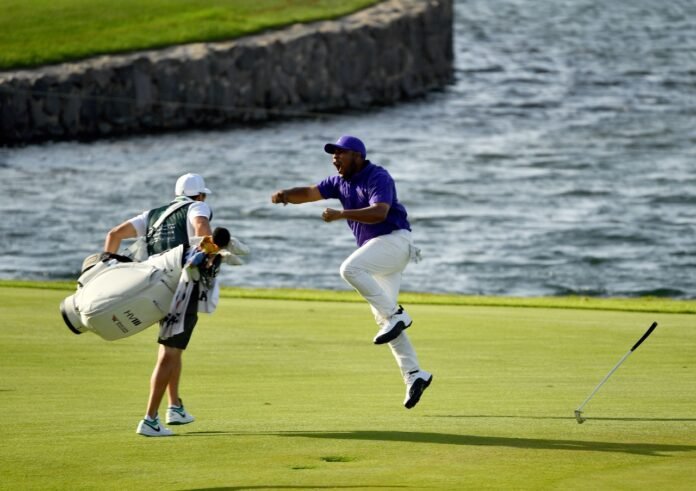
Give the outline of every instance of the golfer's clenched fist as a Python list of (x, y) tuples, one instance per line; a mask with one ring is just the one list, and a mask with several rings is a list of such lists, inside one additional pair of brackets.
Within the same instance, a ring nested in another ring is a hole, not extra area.
[(325, 222), (329, 222), (342, 218), (342, 212), (339, 210), (328, 208), (324, 209), (324, 210), (322, 214), (322, 218)]
[(287, 194), (285, 190), (281, 190), (274, 193), (271, 198), (272, 203), (277, 204), (281, 203), (285, 205), (289, 204), (288, 203), (288, 199)]

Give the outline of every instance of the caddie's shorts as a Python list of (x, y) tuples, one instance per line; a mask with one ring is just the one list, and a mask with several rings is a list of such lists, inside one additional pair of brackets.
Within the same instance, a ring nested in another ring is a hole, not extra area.
[(165, 340), (158, 338), (158, 343), (165, 346), (185, 350), (188, 345), (194, 329), (197, 323), (198, 317), (197, 313), (198, 309), (199, 287), (198, 283), (196, 283), (191, 294), (190, 300), (185, 313), (184, 322), (184, 331), (181, 333)]

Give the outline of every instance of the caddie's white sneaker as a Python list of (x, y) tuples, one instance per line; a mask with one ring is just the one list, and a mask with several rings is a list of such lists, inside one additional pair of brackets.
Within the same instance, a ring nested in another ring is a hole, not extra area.
[(174, 425), (181, 425), (190, 423), (195, 421), (195, 417), (186, 411), (183, 404), (183, 401), (179, 398), (180, 406), (169, 406), (167, 410), (166, 416), (166, 420), (167, 424)]
[(408, 314), (400, 304), (399, 309), (385, 321), (382, 327), (377, 333), (373, 340), (374, 344), (385, 344), (397, 338), (401, 332), (411, 326), (412, 320)]
[(136, 430), (136, 433), (144, 436), (151, 437), (160, 437), (169, 436), (173, 435), (173, 432), (160, 424), (158, 417), (153, 420), (145, 419), (141, 420)]
[(408, 374), (406, 381), (406, 396), (404, 402), (404, 406), (408, 409), (413, 408), (419, 401), (424, 391), (431, 383), (433, 379), (433, 374), (423, 370), (418, 370)]

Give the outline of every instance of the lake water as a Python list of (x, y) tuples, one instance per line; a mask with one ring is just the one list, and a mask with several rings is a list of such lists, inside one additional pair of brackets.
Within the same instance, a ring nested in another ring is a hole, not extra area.
[(223, 284), (234, 286), (348, 289), (337, 273), (341, 262), (355, 247), (345, 222), (325, 223), (319, 217), (324, 206), (338, 206), (337, 201), (284, 207), (270, 204), (271, 192), (284, 187), (313, 184), (334, 171), (322, 145), (347, 132), (364, 138), (370, 159), (388, 168), (396, 180), (399, 197), (406, 207), (425, 260), (406, 269), (403, 290), (523, 296), (574, 294), (601, 296), (657, 295), (696, 299), (696, 2), (637, 0), (629, 2), (601, 2), (597, 0), (474, 0), (456, 2), (456, 82), (445, 90), (399, 106), (217, 131), (198, 131), (85, 143), (58, 143), (0, 150), (0, 278), (75, 279), (84, 256), (101, 249), (107, 229), (146, 209), (164, 204), (172, 195), (176, 176), (189, 171), (203, 174), (214, 193), (208, 198), (215, 214), (213, 225), (225, 225), (254, 251), (245, 266), (223, 270)]

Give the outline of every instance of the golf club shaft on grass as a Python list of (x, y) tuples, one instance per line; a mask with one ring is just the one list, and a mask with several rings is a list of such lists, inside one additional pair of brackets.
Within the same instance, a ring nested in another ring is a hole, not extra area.
[(594, 395), (610, 377), (628, 357), (635, 350), (642, 344), (657, 326), (657, 322), (654, 322), (650, 327), (643, 335), (602, 380), (595, 388), (582, 404), (575, 410), (575, 414), (576, 420), (581, 424), (584, 420), (581, 415), (583, 407), (591, 400)]

